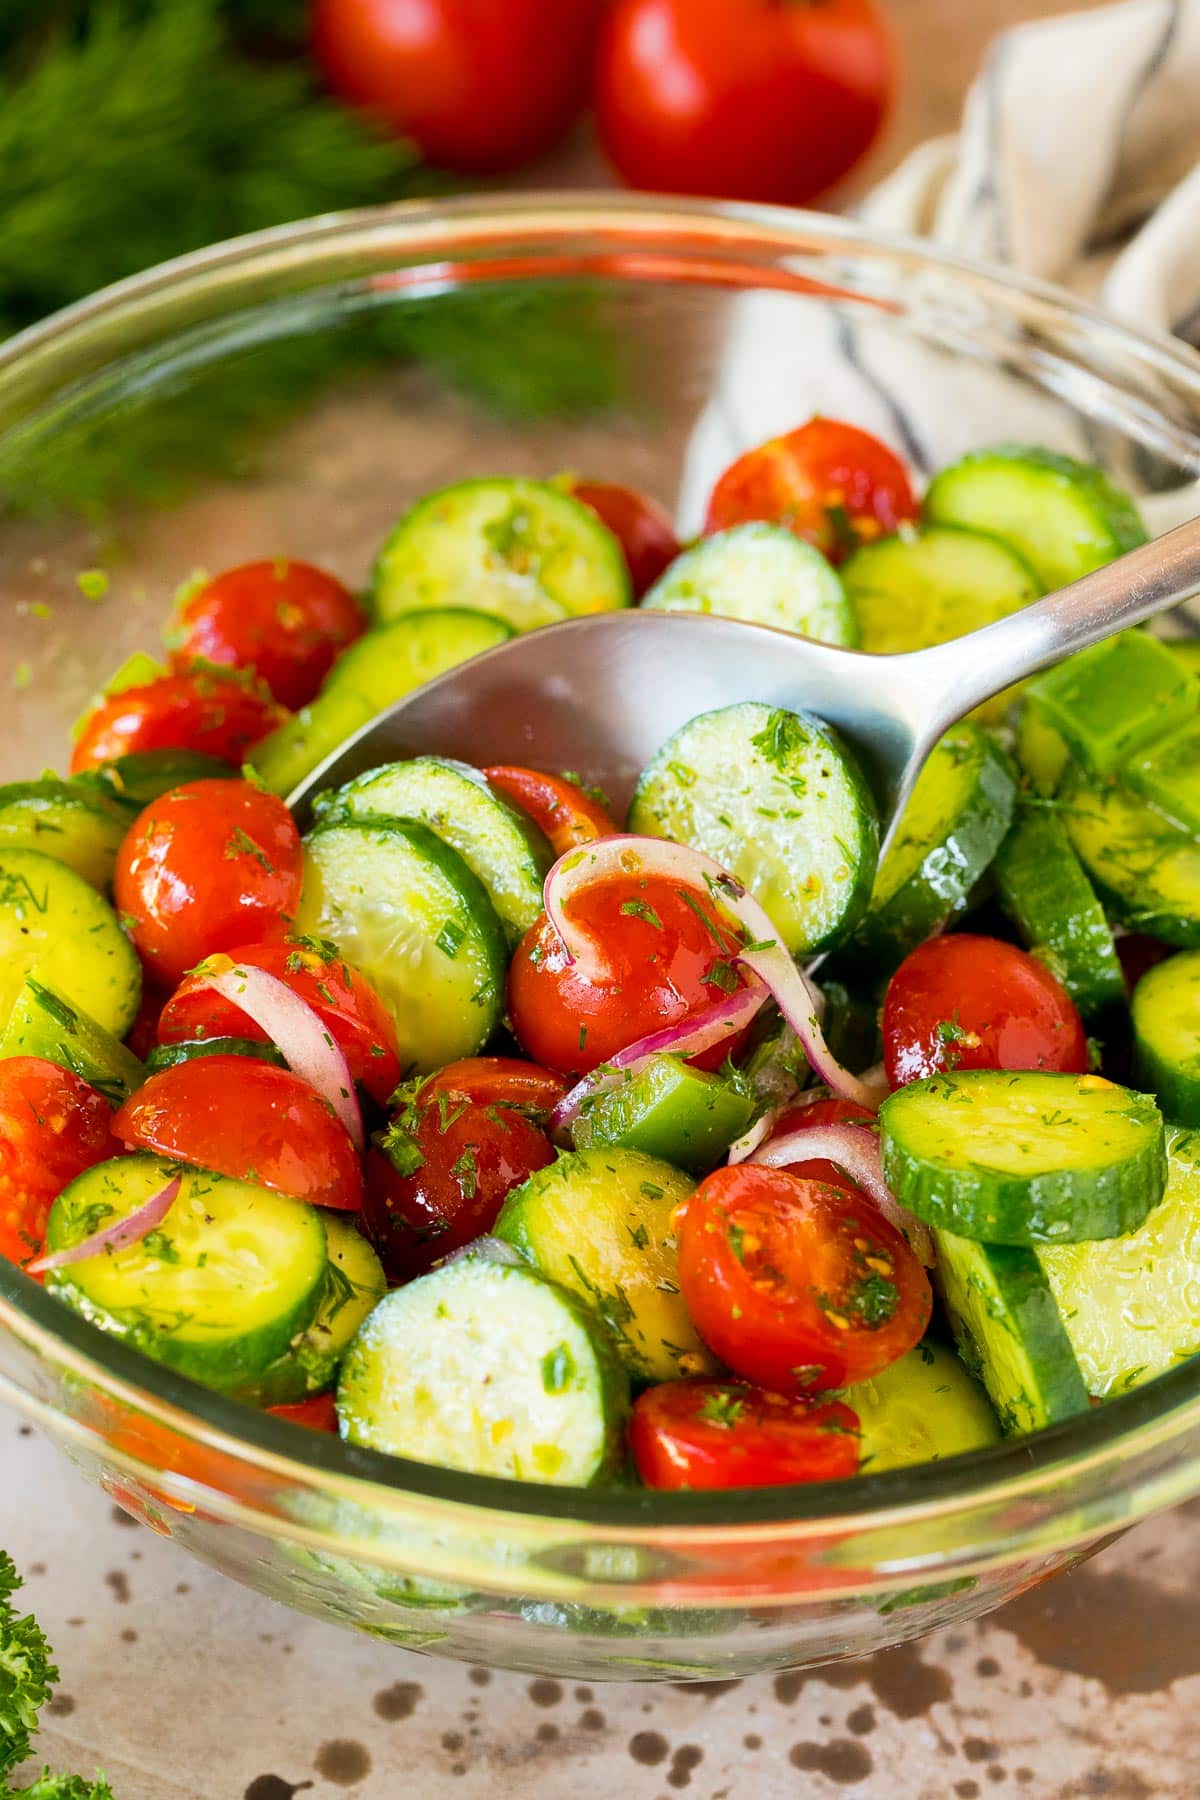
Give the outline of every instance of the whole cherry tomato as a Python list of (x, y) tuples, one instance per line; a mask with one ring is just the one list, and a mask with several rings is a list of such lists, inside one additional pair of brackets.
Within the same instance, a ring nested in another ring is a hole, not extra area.
[(338, 1421), (334, 1394), (325, 1392), (300, 1402), (267, 1407), (266, 1411), (274, 1416), (313, 1430), (334, 1434), (338, 1432)]
[(885, 1069), (892, 1087), (938, 1073), (962, 1069), (1042, 1070), (1079, 1073), (1088, 1071), (1087, 1039), (1079, 1014), (1064, 988), (1041, 962), (1007, 942), (987, 937), (956, 933), (928, 940), (904, 960), (889, 983), (882, 1018)]
[(620, 542), (629, 571), (635, 600), (640, 600), (682, 551), (668, 512), (658, 502), (630, 487), (617, 483), (583, 480), (572, 477), (565, 484), (576, 499), (591, 509)]
[(171, 642), (184, 668), (192, 658), (255, 673), (281, 705), (294, 710), (311, 702), (339, 652), (364, 632), (366, 619), (352, 594), (340, 581), (311, 564), (281, 557), (233, 567), (188, 594), (179, 610)]
[(598, 838), (615, 834), (617, 829), (602, 798), (576, 781), (517, 766), (497, 765), (483, 771), (490, 785), (501, 795), (526, 814), (548, 839), (556, 856)]
[(859, 1457), (859, 1418), (847, 1404), (771, 1393), (744, 1384), (678, 1381), (646, 1389), (635, 1401), (629, 1427), (629, 1444), (641, 1480), (654, 1489), (721, 1489), (782, 1485), (844, 1478), (857, 1472)]
[(689, 1196), (677, 1213), (680, 1289), (697, 1328), (714, 1353), (736, 1373), (775, 1392), (817, 1391), (865, 1379), (891, 1364), (919, 1341), (929, 1321), (932, 1299), (926, 1274), (905, 1239), (856, 1189), (800, 1177), (787, 1171), (747, 1163), (715, 1171)]
[(597, 69), (597, 117), (604, 150), (622, 177), (633, 186), (669, 192), (803, 206), (838, 182), (868, 150), (882, 127), (895, 83), (895, 59), (890, 31), (872, 0), (616, 0), (602, 36)]
[(251, 942), (278, 931), (295, 910), (301, 893), (303, 856), (298, 830), (284, 802), (244, 780), (202, 780), (169, 791), (144, 809), (125, 838), (118, 855), (114, 885), (118, 910), (128, 921), (135, 946), (158, 980), (174, 984), (206, 955)]
[(316, 58), (329, 87), (345, 101), (368, 108), (399, 135), (413, 140), (431, 161), (462, 170), (486, 174), (512, 168), (550, 149), (565, 133), (585, 103), (602, 0), (485, 0), (315, 0), (311, 14)]
[(840, 561), (861, 542), (895, 531), (900, 524), (917, 517), (918, 507), (906, 469), (886, 444), (853, 425), (817, 416), (801, 426), (742, 454), (718, 479), (709, 500), (704, 530), (710, 534), (750, 521), (764, 521), (781, 525), (816, 546), (833, 561)]
[(72, 1180), (97, 1163), (122, 1154), (123, 1146), (113, 1132), (113, 1112), (108, 1100), (75, 1074), (39, 1057), (17, 1056), (0, 1060), (0, 1256), (20, 1266), (32, 1260), (43, 1248), (47, 1217), (53, 1201)]
[[(539, 1062), (561, 1072), (586, 1072), (609, 1060), (620, 1049), (658, 1029), (678, 1023), (718, 1002), (740, 980), (729, 959), (738, 941), (709, 898), (662, 877), (635, 878), (608, 877), (578, 891), (568, 903), (569, 916), (595, 940), (603, 962), (603, 974), (595, 977), (570, 960), (557, 932), (545, 914), (527, 932), (515, 954), (509, 971), (509, 1008), (514, 1031), (524, 1048)], [(724, 1057), (720, 1046), (708, 1058), (718, 1064)]]
[[(800, 1131), (847, 1123), (873, 1125), (875, 1117), (868, 1108), (852, 1100), (832, 1097), (795, 1105), (782, 1112), (773, 1126), (769, 1142)], [(791, 1172), (806, 1178), (844, 1186), (847, 1182), (847, 1176), (838, 1166), (826, 1159), (809, 1159), (786, 1165)]]
[(209, 755), (240, 768), (248, 748), (274, 729), (287, 715), (263, 686), (236, 675), (198, 669), (164, 676), (148, 684), (127, 688), (103, 701), (88, 717), (73, 748), (70, 772), (78, 773), (135, 752), (181, 749)]
[(291, 1070), (246, 1057), (218, 1055), (174, 1065), (151, 1076), (117, 1113), (112, 1129), (125, 1145), (266, 1187), (321, 1206), (348, 1211), (361, 1210), (363, 1198), (362, 1172), (350, 1136), (324, 1099)]
[(317, 940), (295, 938), (239, 945), (194, 967), (164, 1005), (158, 1023), (158, 1043), (168, 1044), (201, 1038), (235, 1037), (254, 1042), (269, 1042), (269, 1034), (232, 1001), (207, 986), (208, 975), (228, 966), (254, 967), (276, 977), (313, 1008), (345, 1055), (352, 1076), (378, 1102), (385, 1105), (401, 1077), (401, 1063), (394, 1025), (383, 1002), (367, 979), (340, 959), (334, 946)]

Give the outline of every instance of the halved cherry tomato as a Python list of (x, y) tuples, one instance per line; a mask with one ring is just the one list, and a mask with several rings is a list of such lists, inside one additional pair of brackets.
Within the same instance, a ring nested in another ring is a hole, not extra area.
[(324, 1099), (292, 1071), (248, 1057), (217, 1055), (175, 1065), (155, 1074), (121, 1107), (113, 1122), (114, 1133), (131, 1149), (146, 1149), (171, 1159), (261, 1185), (314, 1204), (344, 1211), (360, 1211), (363, 1200), (362, 1172), (349, 1133)]
[[(657, 1029), (677, 1023), (719, 1001), (740, 979), (728, 958), (738, 942), (708, 897), (661, 877), (605, 879), (577, 892), (569, 902), (570, 916), (596, 940), (606, 973), (595, 979), (570, 960), (554, 927), (544, 913), (525, 935), (514, 956), (509, 973), (509, 1008), (514, 1030), (523, 1046), (536, 1061), (562, 1072), (585, 1072), (608, 1060), (618, 1050)], [(719, 1065), (727, 1046), (708, 1053), (709, 1061)]]
[(368, 980), (338, 957), (334, 946), (309, 939), (283, 939), (235, 946), (193, 969), (163, 1006), (158, 1025), (158, 1040), (162, 1045), (200, 1038), (231, 1036), (257, 1042), (269, 1042), (269, 1035), (233, 1002), (208, 987), (207, 976), (221, 967), (237, 965), (260, 969), (280, 980), (312, 1008), (345, 1055), (352, 1076), (382, 1105), (386, 1103), (401, 1077), (401, 1063), (394, 1025), (385, 1005)]
[(592, 510), (620, 542), (630, 574), (635, 600), (640, 600), (682, 550), (670, 516), (657, 501), (623, 484), (571, 478), (565, 483), (573, 496)]
[(931, 939), (912, 952), (897, 969), (887, 989), (882, 1022), (885, 1068), (892, 1087), (938, 1073), (962, 1069), (1042, 1070), (1083, 1073), (1088, 1069), (1087, 1037), (1078, 1013), (1065, 989), (1039, 960), (1000, 939), (957, 933)]
[[(798, 1104), (785, 1110), (774, 1123), (768, 1142), (799, 1131), (846, 1123), (874, 1124), (875, 1116), (868, 1108), (852, 1100), (832, 1097)], [(845, 1186), (847, 1179), (843, 1171), (826, 1159), (810, 1159), (787, 1165), (791, 1172), (807, 1178)]]
[(854, 1188), (808, 1179), (763, 1165), (744, 1164), (715, 1171), (677, 1211), (680, 1289), (697, 1328), (714, 1353), (738, 1374), (775, 1392), (817, 1391), (865, 1379), (891, 1364), (919, 1341), (929, 1321), (932, 1299), (926, 1274), (903, 1236)]
[(206, 955), (259, 940), (280, 929), (295, 911), (301, 893), (303, 858), (299, 833), (285, 802), (244, 780), (202, 780), (169, 791), (141, 812), (119, 850), (114, 883), (118, 911), (128, 920), (135, 947), (159, 980), (174, 985)]
[(521, 767), (504, 765), (484, 768), (484, 776), (495, 790), (526, 814), (548, 839), (556, 856), (598, 838), (615, 834), (617, 827), (601, 799), (574, 781)]
[(566, 1084), (560, 1076), (531, 1062), (519, 1058), (482, 1056), (462, 1059), (447, 1065), (422, 1082), (420, 1092), (423, 1100), (430, 1100), (439, 1093), (456, 1095), (483, 1106), (496, 1105), (519, 1109), (537, 1121), (549, 1113), (565, 1094)]
[(338, 1430), (338, 1420), (334, 1395), (330, 1393), (324, 1393), (300, 1402), (267, 1407), (267, 1411), (274, 1416), (317, 1431), (336, 1434)]
[(357, 601), (339, 580), (310, 564), (282, 557), (245, 564), (229, 569), (187, 595), (180, 608), (172, 641), (183, 666), (193, 659), (254, 672), (280, 704), (294, 710), (311, 702), (339, 652), (363, 633), (366, 621)]
[(711, 534), (751, 520), (780, 524), (811, 543), (836, 562), (842, 559), (861, 542), (896, 530), (900, 523), (917, 517), (918, 507), (905, 466), (882, 441), (850, 424), (817, 416), (798, 428), (744, 453), (720, 476), (709, 499), (704, 531)]
[(113, 1132), (113, 1112), (108, 1100), (75, 1074), (39, 1057), (21, 1056), (0, 1059), (0, 1256), (20, 1266), (32, 1260), (43, 1248), (47, 1218), (54, 1199), (73, 1179), (97, 1163), (122, 1154), (122, 1145)]
[(96, 767), (130, 753), (177, 748), (200, 752), (240, 768), (248, 748), (272, 730), (288, 715), (263, 686), (232, 674), (194, 669), (123, 690), (103, 701), (88, 717), (75, 744), (70, 765), (72, 774)]
[(858, 1417), (847, 1404), (772, 1393), (745, 1384), (678, 1381), (649, 1388), (634, 1401), (628, 1440), (639, 1475), (646, 1486), (657, 1489), (722, 1489), (781, 1485), (846, 1478), (858, 1471), (860, 1430)]

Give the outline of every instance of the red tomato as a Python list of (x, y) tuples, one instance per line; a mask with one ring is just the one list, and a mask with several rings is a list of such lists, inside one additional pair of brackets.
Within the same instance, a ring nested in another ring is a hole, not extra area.
[(96, 1163), (123, 1154), (123, 1146), (113, 1134), (113, 1112), (107, 1100), (75, 1074), (39, 1057), (19, 1056), (0, 1059), (0, 1257), (22, 1266), (42, 1250), (48, 1213), (55, 1198), (75, 1178)]
[(233, 567), (189, 594), (180, 609), (173, 639), (179, 662), (198, 659), (255, 673), (279, 703), (294, 711), (313, 699), (339, 652), (364, 632), (366, 620), (353, 596), (342, 583), (315, 566), (281, 557)]
[(931, 1293), (925, 1273), (903, 1236), (854, 1188), (809, 1179), (762, 1165), (744, 1164), (719, 1170), (707, 1177), (677, 1212), (680, 1289), (697, 1328), (714, 1353), (736, 1373), (775, 1392), (822, 1390), (865, 1379), (891, 1364), (919, 1341), (931, 1316)]
[[(768, 1143), (795, 1132), (846, 1123), (874, 1124), (875, 1116), (869, 1109), (851, 1100), (833, 1097), (798, 1104), (785, 1110), (774, 1123)], [(809, 1159), (787, 1165), (790, 1171), (806, 1178), (844, 1186), (848, 1179), (839, 1167), (827, 1159)]]
[(463, 1059), (447, 1065), (424, 1081), (421, 1086), (421, 1099), (429, 1100), (439, 1093), (458, 1095), (482, 1106), (495, 1105), (517, 1108), (536, 1119), (548, 1114), (565, 1094), (566, 1086), (560, 1075), (518, 1058), (483, 1056)]
[(240, 767), (249, 748), (282, 722), (286, 715), (263, 687), (238, 677), (201, 669), (162, 677), (146, 685), (130, 687), (103, 701), (89, 716), (73, 749), (70, 770), (75, 774), (135, 752), (180, 748), (206, 754)]
[(400, 136), (412, 139), (432, 162), (484, 174), (512, 168), (550, 149), (563, 136), (585, 103), (601, 0), (484, 0), (313, 0), (313, 47), (326, 82), (344, 100), (370, 109)]
[(567, 485), (574, 497), (592, 510), (620, 542), (630, 574), (635, 600), (640, 600), (682, 550), (669, 515), (658, 502), (623, 484), (570, 478)]
[(121, 844), (113, 885), (118, 909), (129, 922), (134, 944), (159, 980), (175, 985), (204, 956), (262, 939), (279, 928), (296, 910), (302, 886), (302, 850), (298, 830), (284, 802), (247, 781), (231, 780), (198, 781), (169, 791), (150, 804), (140, 815)]
[(634, 1402), (628, 1440), (640, 1478), (654, 1489), (722, 1489), (781, 1485), (844, 1478), (857, 1472), (859, 1457), (860, 1420), (850, 1407), (840, 1402), (821, 1402), (772, 1393), (741, 1384), (678, 1381), (646, 1389)]
[(292, 1071), (246, 1057), (218, 1055), (178, 1064), (152, 1075), (117, 1113), (112, 1129), (130, 1149), (148, 1149), (162, 1156), (268, 1187), (313, 1204), (348, 1211), (360, 1210), (363, 1198), (362, 1173), (350, 1136), (323, 1098)]
[(490, 785), (501, 795), (525, 813), (548, 839), (556, 856), (598, 838), (615, 834), (618, 829), (601, 799), (575, 781), (516, 766), (490, 766), (483, 771)]
[(882, 1025), (886, 1074), (893, 1088), (933, 1074), (960, 1069), (1042, 1070), (1083, 1073), (1089, 1068), (1086, 1034), (1076, 1008), (1063, 987), (1040, 961), (1004, 941), (957, 932), (928, 940), (905, 959), (891, 979), (884, 1004)]
[(338, 1430), (338, 1420), (334, 1396), (331, 1392), (310, 1397), (306, 1401), (267, 1407), (267, 1411), (274, 1416), (317, 1431), (336, 1434)]
[(704, 530), (711, 534), (749, 521), (765, 521), (781, 525), (816, 546), (833, 561), (842, 560), (859, 542), (895, 531), (900, 524), (917, 516), (918, 508), (905, 467), (882, 441), (850, 424), (818, 417), (743, 454), (719, 477), (709, 500)]
[[(602, 880), (576, 893), (569, 903), (570, 916), (595, 939), (603, 955), (604, 977), (595, 980), (569, 961), (559, 936), (544, 914), (525, 935), (510, 965), (508, 998), (513, 1028), (524, 1048), (539, 1062), (561, 1072), (587, 1072), (645, 1035), (713, 1006), (737, 979), (727, 958), (738, 942), (707, 896), (681, 889), (678, 883), (657, 877), (634, 880), (621, 876)], [(720, 1046), (708, 1059), (721, 1062), (725, 1050)]]
[(882, 127), (895, 83), (895, 60), (890, 31), (873, 0), (634, 0), (617, 0), (608, 15), (597, 62), (597, 116), (603, 148), (618, 171), (631, 186), (710, 197), (804, 205), (836, 184), (871, 146)]
[(400, 1079), (402, 1070), (394, 1025), (383, 1002), (367, 979), (338, 958), (334, 946), (309, 939), (291, 939), (233, 946), (220, 960), (211, 958), (190, 973), (165, 1004), (158, 1025), (158, 1042), (168, 1044), (200, 1038), (235, 1037), (256, 1042), (269, 1042), (269, 1035), (234, 1003), (206, 986), (206, 975), (227, 964), (255, 967), (281, 980), (319, 1015), (327, 1031), (344, 1052), (352, 1076), (381, 1104), (385, 1105)]

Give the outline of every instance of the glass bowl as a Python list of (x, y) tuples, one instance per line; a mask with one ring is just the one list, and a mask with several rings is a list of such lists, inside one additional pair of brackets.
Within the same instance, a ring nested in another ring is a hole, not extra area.
[[(1200, 461), (1200, 361), (1177, 345), (1146, 339), (1057, 293), (820, 215), (601, 196), (412, 205), (318, 220), (208, 250), (110, 290), (22, 335), (0, 353), (0, 573), (3, 592), (4, 780), (62, 759), (71, 720), (127, 652), (155, 646), (174, 588), (195, 569), (281, 553), (313, 559), (360, 583), (391, 520), (422, 489), (475, 473), (576, 471), (633, 482), (676, 502), (689, 528), (713, 473), (737, 451), (816, 410), (846, 416), (896, 442), (920, 470), (1003, 436), (1084, 452), (1134, 490), (1156, 525), (1193, 512)], [(710, 1678), (858, 1655), (984, 1611), (1060, 1569), (1108, 1534), (1200, 1490), (1200, 1361), (1053, 1430), (967, 1457), (823, 1486), (707, 1494), (562, 1489), (467, 1475), (358, 1450), (213, 1395), (108, 1339), (0, 1261), (0, 1398), (24, 1412), (131, 1512), (225, 1572), (301, 1610), (436, 1654), (588, 1678)], [(304, 404), (253, 449), (230, 429), (254, 420), (253, 396), (271, 382)], [(143, 499), (113, 498), (132, 474)]]

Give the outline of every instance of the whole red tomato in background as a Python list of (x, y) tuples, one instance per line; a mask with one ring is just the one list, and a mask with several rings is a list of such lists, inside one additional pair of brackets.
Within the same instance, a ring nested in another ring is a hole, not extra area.
[(608, 15), (597, 60), (596, 115), (605, 152), (622, 177), (634, 187), (792, 205), (806, 204), (838, 182), (871, 146), (883, 123), (896, 79), (892, 36), (874, 0), (617, 0)]

